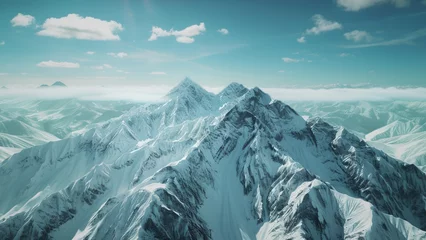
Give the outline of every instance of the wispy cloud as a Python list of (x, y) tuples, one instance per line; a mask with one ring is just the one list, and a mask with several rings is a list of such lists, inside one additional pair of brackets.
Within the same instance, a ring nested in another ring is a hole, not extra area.
[(200, 35), (201, 33), (206, 31), (205, 25), (203, 22), (198, 25), (193, 25), (186, 28), (182, 30), (178, 31), (172, 29), (170, 30), (165, 30), (159, 27), (155, 26), (152, 27), (152, 33), (148, 41), (154, 41), (158, 39), (160, 37), (167, 37), (172, 36), (176, 37), (176, 41), (182, 43), (192, 43), (195, 41), (194, 37)]
[(80, 68), (80, 67), (79, 63), (65, 62), (57, 62), (49, 60), (50, 61), (44, 61), (37, 64), (38, 67), (55, 68)]
[(82, 17), (77, 14), (68, 14), (67, 16), (60, 18), (48, 18), (41, 27), (43, 29), (37, 33), (38, 35), (59, 38), (72, 39), (70, 38), (85, 40), (120, 40), (120, 36), (116, 33), (124, 30), (123, 26), (119, 23), (114, 21), (107, 21), (91, 17)]
[(366, 31), (354, 30), (355, 31), (348, 32), (344, 34), (344, 37), (348, 40), (354, 41), (355, 42), (359, 42), (364, 41), (369, 42), (373, 40), (373, 37), (367, 32)]
[(108, 64), (102, 64), (104, 65), (94, 66), (92, 67), (93, 69), (98, 70), (102, 70), (114, 68), (110, 65)]
[(305, 36), (301, 36), (303, 37), (297, 38), (297, 42), (301, 43), (305, 43), (306, 41)]
[(342, 53), (338, 55), (341, 57), (347, 57), (352, 55), (348, 53), (347, 53)]
[(218, 47), (211, 47), (206, 50), (199, 51), (196, 53), (190, 55), (184, 54), (180, 55), (176, 55), (172, 53), (156, 51), (145, 49), (139, 49), (138, 51), (132, 52), (128, 54), (128, 58), (133, 59), (138, 59), (147, 62), (152, 63), (175, 62), (188, 62), (208, 57), (216, 55), (228, 53), (231, 51), (249, 46), (246, 44), (237, 44), (235, 45), (224, 46)]
[(7, 43), (5, 41), (1, 41), (0, 44), (0, 46), (5, 45)]
[(426, 36), (426, 29), (421, 29), (417, 31), (409, 34), (402, 38), (395, 39), (384, 41), (372, 43), (364, 44), (352, 45), (348, 45), (342, 47), (346, 48), (364, 48), (382, 46), (406, 45), (414, 44), (414, 40)]
[(297, 63), (305, 60), (302, 58), (303, 59), (298, 59), (286, 57), (282, 58), (282, 60), (286, 63)]
[(337, 4), (341, 7), (342, 7), (347, 11), (358, 11), (362, 9), (369, 8), (377, 5), (384, 4), (391, 4), (398, 8), (405, 7), (409, 6), (411, 1), (412, 0), (337, 0)]
[(124, 52), (115, 53), (109, 52), (111, 53), (107, 53), (107, 55), (119, 58), (123, 58), (128, 56), (128, 54)]
[(0, 76), (5, 76), (9, 74), (7, 73), (1, 73), (0, 71)]
[(166, 75), (168, 74), (164, 72), (160, 72), (156, 71), (157, 72), (152, 72), (149, 74), (154, 75)]
[(19, 13), (10, 21), (13, 27), (26, 27), (31, 25), (35, 22), (35, 18), (34, 17), (30, 15), (26, 15)]
[(337, 22), (330, 21), (326, 19), (321, 15), (319, 14), (317, 14), (312, 17), (315, 26), (311, 28), (306, 30), (306, 34), (312, 34), (317, 35), (323, 32), (325, 32), (341, 29), (344, 27), (339, 23)]
[(89, 55), (94, 55), (96, 53), (92, 51), (88, 51), (88, 52), (85, 53)]

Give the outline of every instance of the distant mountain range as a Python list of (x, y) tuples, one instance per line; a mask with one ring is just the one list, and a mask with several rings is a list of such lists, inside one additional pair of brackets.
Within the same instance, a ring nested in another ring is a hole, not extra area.
[(49, 86), (50, 85), (44, 84), (41, 85), (37, 88), (41, 88), (56, 87), (68, 87), (62, 82), (58, 81), (56, 82)]
[(11, 155), (22, 150), (22, 149), (65, 138), (75, 135), (83, 133), (98, 124), (120, 116), (125, 112), (135, 106), (135, 103), (130, 103), (118, 101), (113, 102), (103, 101), (96, 102), (73, 99), (41, 100), (28, 100), (0, 98), (0, 162)]

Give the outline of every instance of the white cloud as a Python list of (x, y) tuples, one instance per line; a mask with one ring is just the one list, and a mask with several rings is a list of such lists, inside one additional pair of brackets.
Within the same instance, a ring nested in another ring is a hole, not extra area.
[(341, 57), (347, 57), (351, 55), (352, 54), (346, 53), (342, 53), (338, 55)]
[(129, 72), (121, 70), (116, 70), (116, 72), (120, 73), (129, 74)]
[(287, 102), (296, 101), (363, 101), (361, 100), (370, 101), (381, 101), (404, 100), (426, 100), (426, 88), (410, 88), (404, 89), (391, 87), (389, 88), (334, 88), (330, 89), (284, 88), (261, 88), (267, 93), (271, 95), (271, 97)]
[(149, 74), (154, 75), (165, 75), (168, 73), (162, 72), (152, 72)]
[(347, 11), (358, 11), (362, 9), (369, 8), (377, 5), (384, 4), (392, 4), (396, 7), (400, 8), (409, 6), (411, 0), (337, 0), (337, 4), (341, 7), (342, 7)]
[(9, 22), (11, 22), (13, 27), (18, 27), (16, 26), (22, 27), (26, 27), (31, 25), (35, 22), (35, 18), (33, 16), (29, 15), (24, 15), (20, 13), (19, 13)]
[(98, 70), (110, 69), (113, 68), (111, 65), (107, 64), (105, 64), (101, 65), (92, 67), (93, 69)]
[(282, 60), (286, 63), (297, 63), (302, 61), (305, 59), (297, 59), (286, 57), (282, 58)]
[(0, 76), (4, 76), (8, 75), (8, 73), (0, 73)]
[(364, 41), (369, 42), (373, 40), (373, 37), (367, 32), (366, 31), (354, 30), (355, 31), (348, 32), (344, 34), (344, 37), (348, 40), (350, 40), (356, 42)]
[(43, 36), (48, 36), (58, 38), (72, 39), (72, 38), (84, 40), (120, 40), (120, 36), (116, 33), (125, 30), (121, 24), (114, 21), (106, 21), (99, 19), (91, 17), (82, 17), (77, 14), (69, 14), (65, 17), (59, 18), (48, 18), (42, 26), (43, 29), (36, 34)]
[(297, 38), (297, 42), (301, 43), (305, 43), (306, 41), (305, 37), (303, 36), (299, 38)]
[[(143, 86), (137, 85), (139, 86), (104, 86), (106, 87), (95, 86), (77, 87), (69, 86), (66, 88), (34, 88), (22, 87), (12, 88), (10, 87), (5, 91), (1, 93), (1, 98), (12, 98), (34, 100), (38, 100), (42, 99), (45, 100), (68, 99), (76, 99), (92, 101), (122, 101), (145, 102), (154, 102), (161, 101), (162, 99), (173, 86), (161, 85), (152, 86), (152, 85)], [(113, 79), (115, 80), (120, 79), (126, 79), (123, 77), (113, 78), (103, 77), (95, 77), (103, 81)]]
[(6, 44), (5, 41), (1, 41), (3, 42), (0, 42), (0, 45), (5, 45)]
[(96, 53), (92, 51), (88, 51), (88, 52), (85, 53), (89, 55), (94, 55)]
[(223, 28), (221, 29), (219, 29), (218, 32), (224, 35), (230, 34), (229, 33), (229, 31), (227, 29)]
[[(160, 101), (173, 86), (167, 85), (152, 85), (148, 86), (141, 86), (89, 87), (72, 87), (56, 89), (52, 88), (39, 89), (35, 88), (10, 88), (6, 91), (2, 92), (2, 97), (7, 98), (30, 99), (40, 100), (41, 99), (65, 99), (74, 98), (83, 100), (100, 101), (104, 100), (115, 101), (123, 100), (128, 101), (143, 102)], [(281, 100), (286, 102), (307, 101), (383, 101), (406, 100), (417, 100), (426, 101), (426, 88), (410, 88), (404, 89), (391, 87), (393, 88), (345, 88), (323, 89), (295, 88), (262, 88), (262, 90), (269, 94), (275, 99)], [(210, 91), (219, 92), (223, 88), (205, 88)]]
[(413, 44), (415, 39), (421, 38), (426, 36), (426, 27), (425, 29), (421, 29), (415, 32), (409, 34), (402, 38), (385, 41), (378, 42), (374, 43), (362, 44), (354, 45), (342, 46), (345, 48), (364, 48), (380, 46), (385, 46), (404, 45)]
[(323, 32), (331, 31), (335, 30), (342, 29), (342, 25), (340, 23), (327, 20), (321, 15), (319, 14), (317, 14), (313, 16), (312, 19), (314, 22), (315, 26), (310, 29), (307, 29), (306, 32), (308, 34), (312, 34), (317, 35)]
[(128, 54), (124, 52), (121, 52), (117, 53), (107, 53), (107, 55), (119, 58), (123, 58), (128, 56)]
[(57, 68), (80, 68), (80, 67), (79, 63), (65, 62), (57, 62), (49, 60), (50, 61), (44, 61), (37, 64), (38, 67), (42, 67)]
[(174, 36), (176, 37), (176, 41), (182, 43), (192, 43), (195, 41), (194, 37), (200, 35), (201, 33), (206, 31), (205, 25), (203, 22), (198, 25), (193, 25), (186, 28), (182, 30), (178, 31), (172, 29), (168, 31), (156, 26), (152, 26), (152, 33), (148, 41), (154, 41), (158, 39), (160, 37), (165, 37)]

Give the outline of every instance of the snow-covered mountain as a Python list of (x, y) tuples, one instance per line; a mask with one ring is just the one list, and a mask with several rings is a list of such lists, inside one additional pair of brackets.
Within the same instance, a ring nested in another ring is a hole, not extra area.
[(300, 102), (292, 104), (301, 114), (310, 117), (320, 117), (337, 126), (342, 125), (358, 136), (365, 139), (368, 143), (379, 149), (384, 151), (391, 156), (409, 163), (415, 164), (426, 172), (426, 103), (421, 101), (387, 101), (385, 102), (324, 102), (320, 103), (306, 102)]
[(335, 127), (316, 117), (306, 121), (288, 105), (272, 99), (258, 88), (248, 89), (238, 84), (232, 84), (216, 95), (208, 92), (187, 78), (168, 94), (165, 102), (141, 106), (101, 126), (74, 137), (26, 149), (0, 163), (0, 235), (5, 239), (248, 239), (426, 239), (426, 175), (415, 166), (392, 158), (340, 127)]
[(96, 102), (86, 101), (75, 99), (45, 100), (28, 100), (8, 98), (4, 98), (0, 96), (0, 161), (21, 150), (30, 147), (65, 138), (82, 133), (92, 128), (97, 124), (102, 123), (112, 118), (118, 117), (135, 105), (134, 103), (118, 102), (104, 102), (100, 101)]

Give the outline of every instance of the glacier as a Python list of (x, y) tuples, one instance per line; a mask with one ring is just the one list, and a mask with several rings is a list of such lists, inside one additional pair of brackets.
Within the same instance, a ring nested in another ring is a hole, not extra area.
[[(210, 93), (191, 80), (186, 79), (167, 94), (163, 102), (141, 105), (120, 116), (64, 139), (24, 149), (0, 163), (0, 233), (1, 239), (426, 239), (426, 174), (414, 165), (400, 161), (373, 147), (355, 133), (331, 124), (320, 118), (304, 118), (288, 105), (273, 99), (259, 88), (248, 89), (234, 82), (217, 94)], [(376, 115), (371, 110), (366, 115)]]

